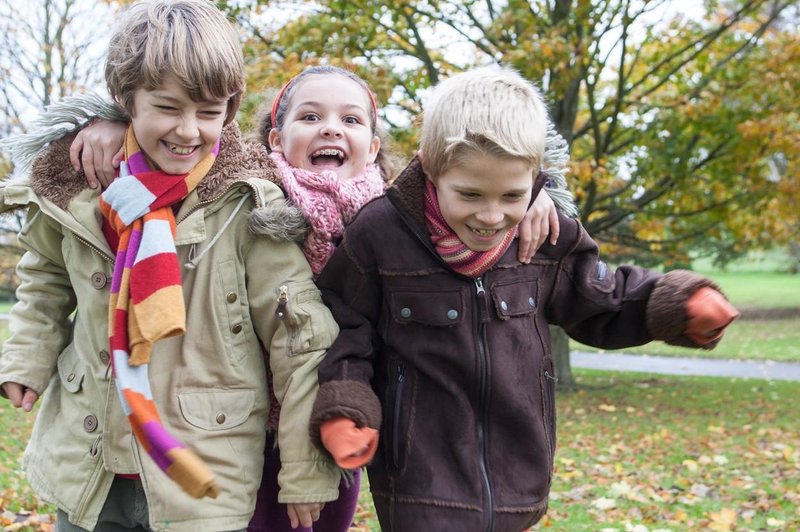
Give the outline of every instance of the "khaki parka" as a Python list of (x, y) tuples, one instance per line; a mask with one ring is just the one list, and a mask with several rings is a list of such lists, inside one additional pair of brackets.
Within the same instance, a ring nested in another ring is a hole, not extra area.
[[(2, 211), (27, 207), (27, 218), (18, 240), (27, 251), (19, 263), (18, 303), (11, 310), (10, 335), (0, 355), (0, 382), (17, 382), (40, 393), (40, 408), (23, 461), (30, 484), (39, 496), (66, 511), (72, 523), (92, 530), (115, 474), (139, 474), (147, 494), (151, 527), (156, 530), (220, 531), (246, 528), (252, 513), (261, 477), (268, 397), (261, 344), (265, 347), (282, 411), (279, 434), (283, 467), (279, 476), (281, 502), (325, 502), (338, 497), (339, 471), (313, 447), (308, 436), (308, 421), (317, 389), (317, 366), (339, 330), (313, 283), (310, 269), (298, 245), (253, 234), (248, 228), (248, 214), (255, 208), (284, 202), (284, 195), (274, 183), (271, 163), (263, 147), (242, 144), (237, 125), (231, 124), (223, 131), (220, 155), (209, 173), (181, 205), (177, 215), (177, 249), (187, 314), (187, 334), (155, 343), (149, 368), (152, 393), (165, 426), (204, 460), (215, 475), (222, 492), (217, 499), (193, 500), (165, 476), (136, 442), (120, 406), (108, 359), (108, 302), (114, 255), (101, 231), (97, 191), (86, 188), (84, 175), (72, 171), (68, 158), (69, 137), (55, 143), (35, 161), (29, 181), (6, 184), (2, 189)], [(279, 298), (285, 299), (285, 319), (278, 319)]]

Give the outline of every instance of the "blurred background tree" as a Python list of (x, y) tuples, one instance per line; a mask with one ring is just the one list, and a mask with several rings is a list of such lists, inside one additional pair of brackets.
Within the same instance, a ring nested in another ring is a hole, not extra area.
[[(239, 117), (244, 129), (252, 127), (256, 108), (271, 101), (262, 91), (278, 87), (307, 66), (324, 63), (353, 69), (369, 81), (383, 106), (381, 113), (399, 157), (407, 158), (416, 150), (418, 121), (429, 86), (454, 72), (482, 64), (511, 65), (542, 88), (556, 126), (572, 147), (572, 187), (583, 224), (600, 243), (606, 259), (669, 268), (688, 265), (696, 257), (711, 257), (721, 266), (753, 250), (786, 245), (800, 265), (800, 179), (797, 168), (800, 138), (797, 108), (800, 61), (797, 0), (707, 0), (703, 2), (659, 0), (443, 0), (372, 2), (364, 0), (280, 1), (234, 0), (217, 2), (242, 28), (248, 75), (248, 94)], [(105, 35), (118, 2), (95, 0), (37, 0), (25, 3), (0, 0), (0, 67), (4, 77), (0, 93), (0, 134), (24, 130), (28, 108), (40, 109), (54, 99), (94, 84), (100, 92)]]
[[(0, 138), (13, 134), (26, 132), (32, 119), (49, 104), (67, 95), (99, 87), (103, 79), (103, 63), (108, 32), (116, 3), (96, 0), (0, 0), (0, 102)], [(13, 271), (22, 251), (17, 245), (15, 236), (24, 217), (19, 213), (0, 215), (0, 297), (10, 297), (17, 282)], [(0, 154), (0, 179), (10, 176), (13, 170), (12, 162)]]
[[(426, 89), (446, 75), (474, 66), (494, 63), (512, 66), (543, 88), (556, 126), (571, 146), (573, 176), (571, 182), (585, 227), (599, 241), (608, 260), (669, 267), (688, 266), (693, 256), (711, 256), (720, 266), (755, 249), (797, 243), (800, 185), (796, 164), (800, 134), (797, 117), (800, 58), (797, 35), (798, 4), (789, 0), (748, 0), (681, 2), (662, 0), (438, 1), (376, 3), (367, 0), (302, 2), (251, 1), (238, 2), (230, 10), (248, 34), (246, 46), (251, 90), (280, 85), (310, 64), (327, 63), (353, 68), (369, 80), (384, 105), (383, 116), (393, 138), (395, 149), (407, 157), (413, 153), (417, 139), (415, 116), (422, 111)], [(571, 383), (566, 346), (559, 353), (561, 382)]]

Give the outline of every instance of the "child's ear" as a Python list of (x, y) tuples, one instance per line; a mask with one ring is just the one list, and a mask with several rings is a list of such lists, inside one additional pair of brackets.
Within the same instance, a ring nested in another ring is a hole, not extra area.
[(372, 140), (370, 144), (369, 155), (369, 159), (371, 163), (374, 163), (380, 150), (381, 145), (381, 141), (379, 137), (375, 135)]
[(279, 132), (273, 127), (268, 134), (268, 140), (271, 151), (282, 152), (282, 147), (281, 136)]

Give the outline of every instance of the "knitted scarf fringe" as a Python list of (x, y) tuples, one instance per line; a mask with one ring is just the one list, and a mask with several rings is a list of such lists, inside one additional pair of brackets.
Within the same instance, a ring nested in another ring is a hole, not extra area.
[(576, 218), (579, 213), (572, 194), (567, 186), (566, 175), (568, 171), (569, 153), (569, 147), (566, 141), (558, 132), (552, 122), (548, 119), (543, 167), (550, 179), (550, 186), (543, 188), (553, 201), (557, 209), (571, 218)]
[(101, 118), (114, 121), (127, 122), (131, 119), (127, 112), (115, 103), (106, 100), (94, 93), (86, 93), (67, 97), (46, 107), (44, 111), (32, 122), (31, 130), (27, 133), (13, 136), (0, 140), (0, 150), (7, 152), (16, 165), (15, 174), (27, 174), (31, 164), (40, 151), (48, 144), (84, 127), (94, 118)]

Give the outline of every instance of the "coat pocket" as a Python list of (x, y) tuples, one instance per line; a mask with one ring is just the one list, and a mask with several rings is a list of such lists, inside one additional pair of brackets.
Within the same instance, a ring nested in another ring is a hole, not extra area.
[(249, 389), (244, 390), (204, 391), (194, 391), (178, 392), (178, 398), (181, 412), (185, 420), (190, 424), (198, 428), (208, 431), (219, 431), (231, 429), (244, 423), (252, 413), (255, 402), (255, 392)]
[(464, 293), (461, 289), (437, 291), (427, 288), (421, 291), (403, 290), (391, 291), (389, 298), (390, 312), (394, 322), (402, 324), (416, 323), (424, 325), (441, 327), (457, 325), (465, 318), (465, 298)]
[(534, 314), (538, 307), (538, 280), (528, 280), (503, 283), (495, 283), (490, 286), (490, 291), (495, 310), (498, 316), (502, 320), (507, 320), (513, 317), (519, 317)]
[(78, 355), (71, 343), (60, 355), (57, 362), (58, 371), (62, 387), (70, 393), (76, 393), (80, 391), (85, 375), (85, 365)]
[(557, 424), (556, 413), (556, 384), (557, 380), (554, 370), (553, 360), (549, 357), (544, 360), (541, 379), (542, 391), (542, 397), (544, 428), (548, 441), (548, 455), (550, 468), (548, 474), (551, 479), (554, 461), (554, 455), (556, 447), (556, 428)]
[(285, 326), (288, 338), (288, 352), (290, 356), (328, 348), (334, 342), (339, 330), (329, 310), (322, 301), (321, 293), (311, 280), (286, 283), (277, 288), (277, 306), (275, 315)]
[(390, 363), (389, 372), (389, 383), (384, 420), (384, 439), (386, 451), (386, 459), (389, 471), (396, 474), (402, 470), (405, 460), (405, 442), (407, 427), (403, 420), (402, 409), (406, 387), (405, 376), (405, 363), (399, 359), (395, 359)]

